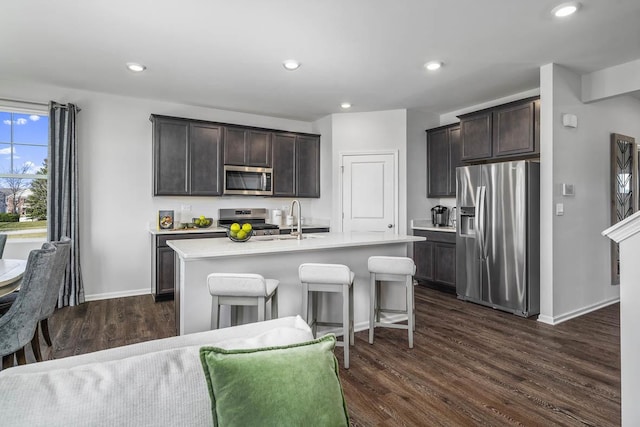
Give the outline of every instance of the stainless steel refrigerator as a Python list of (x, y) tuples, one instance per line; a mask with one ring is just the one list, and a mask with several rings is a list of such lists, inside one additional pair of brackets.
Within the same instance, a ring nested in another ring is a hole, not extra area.
[(539, 314), (540, 305), (539, 286), (540, 266), (539, 221), (539, 164), (531, 161), (515, 161), (501, 163), (478, 165), (457, 168), (456, 284), (458, 298), (510, 312), (524, 317)]

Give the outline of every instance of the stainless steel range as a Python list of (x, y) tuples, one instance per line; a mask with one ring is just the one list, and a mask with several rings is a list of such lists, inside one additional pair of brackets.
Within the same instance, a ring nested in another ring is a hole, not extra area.
[(269, 213), (267, 209), (263, 208), (252, 208), (250, 209), (219, 209), (218, 214), (218, 224), (220, 227), (229, 228), (231, 224), (236, 223), (242, 224), (245, 223), (250, 223), (254, 231), (254, 235), (258, 236), (265, 235), (279, 235), (279, 229), (278, 225), (266, 223)]

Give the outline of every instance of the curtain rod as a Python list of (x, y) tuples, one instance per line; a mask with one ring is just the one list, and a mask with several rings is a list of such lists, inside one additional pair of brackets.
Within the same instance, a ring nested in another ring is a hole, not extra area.
[[(56, 108), (68, 109), (68, 105), (66, 104), (57, 104), (53, 107)], [(76, 106), (76, 112), (78, 112), (82, 111), (81, 109)]]

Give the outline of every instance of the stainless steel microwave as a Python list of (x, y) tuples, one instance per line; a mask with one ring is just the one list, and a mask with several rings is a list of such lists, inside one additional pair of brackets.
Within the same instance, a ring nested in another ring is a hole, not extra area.
[(273, 173), (271, 168), (255, 167), (224, 165), (224, 195), (273, 195), (272, 180)]

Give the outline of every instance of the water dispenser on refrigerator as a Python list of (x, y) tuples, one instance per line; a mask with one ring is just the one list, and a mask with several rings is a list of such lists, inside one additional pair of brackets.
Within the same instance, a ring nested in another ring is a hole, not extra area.
[(466, 207), (462, 206), (464, 207), (459, 207), (460, 213), (460, 222), (458, 231), (460, 236), (471, 237), (475, 237), (475, 207)]

